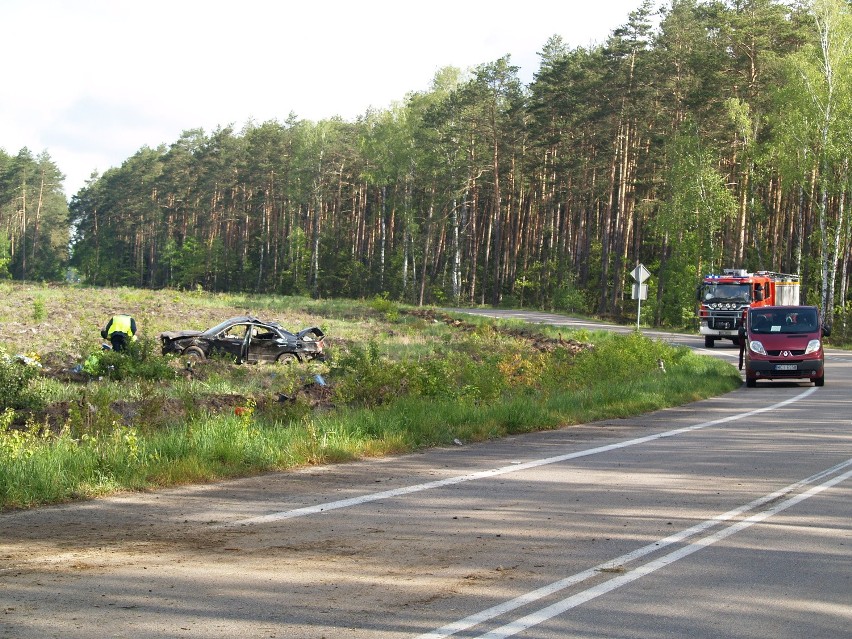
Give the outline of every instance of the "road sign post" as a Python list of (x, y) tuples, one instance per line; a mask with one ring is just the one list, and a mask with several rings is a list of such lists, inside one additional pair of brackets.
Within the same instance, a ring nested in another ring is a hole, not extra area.
[(633, 293), (632, 298), (638, 300), (637, 309), (637, 333), (640, 329), (641, 303), (642, 299), (647, 299), (647, 284), (643, 283), (648, 280), (651, 274), (641, 262), (630, 274), (636, 282), (633, 286)]

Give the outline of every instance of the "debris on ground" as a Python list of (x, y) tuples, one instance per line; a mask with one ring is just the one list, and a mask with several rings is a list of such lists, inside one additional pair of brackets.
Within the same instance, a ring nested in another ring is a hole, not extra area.
[[(536, 333), (532, 330), (527, 328), (517, 328), (493, 327), (500, 334), (528, 341), (532, 348), (540, 352), (552, 352), (557, 348), (565, 348), (573, 354), (592, 348), (592, 345), (571, 339), (564, 339), (560, 333), (558, 338), (550, 338)], [(446, 313), (432, 309), (416, 309), (408, 312), (413, 316), (431, 322), (443, 322), (449, 326), (464, 331), (477, 331), (478, 325), (455, 318)]]

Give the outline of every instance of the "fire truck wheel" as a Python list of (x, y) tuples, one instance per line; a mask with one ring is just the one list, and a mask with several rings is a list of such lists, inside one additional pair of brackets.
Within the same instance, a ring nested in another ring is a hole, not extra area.
[(715, 338), (709, 336), (705, 336), (705, 347), (710, 348), (714, 348)]

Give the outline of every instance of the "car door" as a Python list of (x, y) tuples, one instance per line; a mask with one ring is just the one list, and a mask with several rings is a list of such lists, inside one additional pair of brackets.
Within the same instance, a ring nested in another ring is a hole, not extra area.
[(244, 360), (245, 342), (250, 325), (243, 323), (238, 323), (230, 326), (219, 333), (215, 339), (211, 350), (216, 354), (223, 356), (227, 356), (239, 362)]
[(247, 340), (245, 357), (245, 361), (256, 363), (257, 362), (274, 362), (282, 349), (282, 341), (280, 333), (271, 326), (263, 324), (257, 324), (252, 327), (250, 339)]

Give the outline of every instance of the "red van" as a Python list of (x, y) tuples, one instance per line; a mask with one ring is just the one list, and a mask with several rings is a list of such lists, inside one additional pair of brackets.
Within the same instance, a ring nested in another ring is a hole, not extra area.
[(758, 380), (783, 380), (804, 379), (813, 381), (816, 386), (824, 386), (824, 355), (822, 338), (830, 334), (828, 327), (822, 326), (819, 310), (814, 306), (767, 306), (748, 309), (745, 325), (741, 330), (741, 345), (747, 387), (755, 387)]

